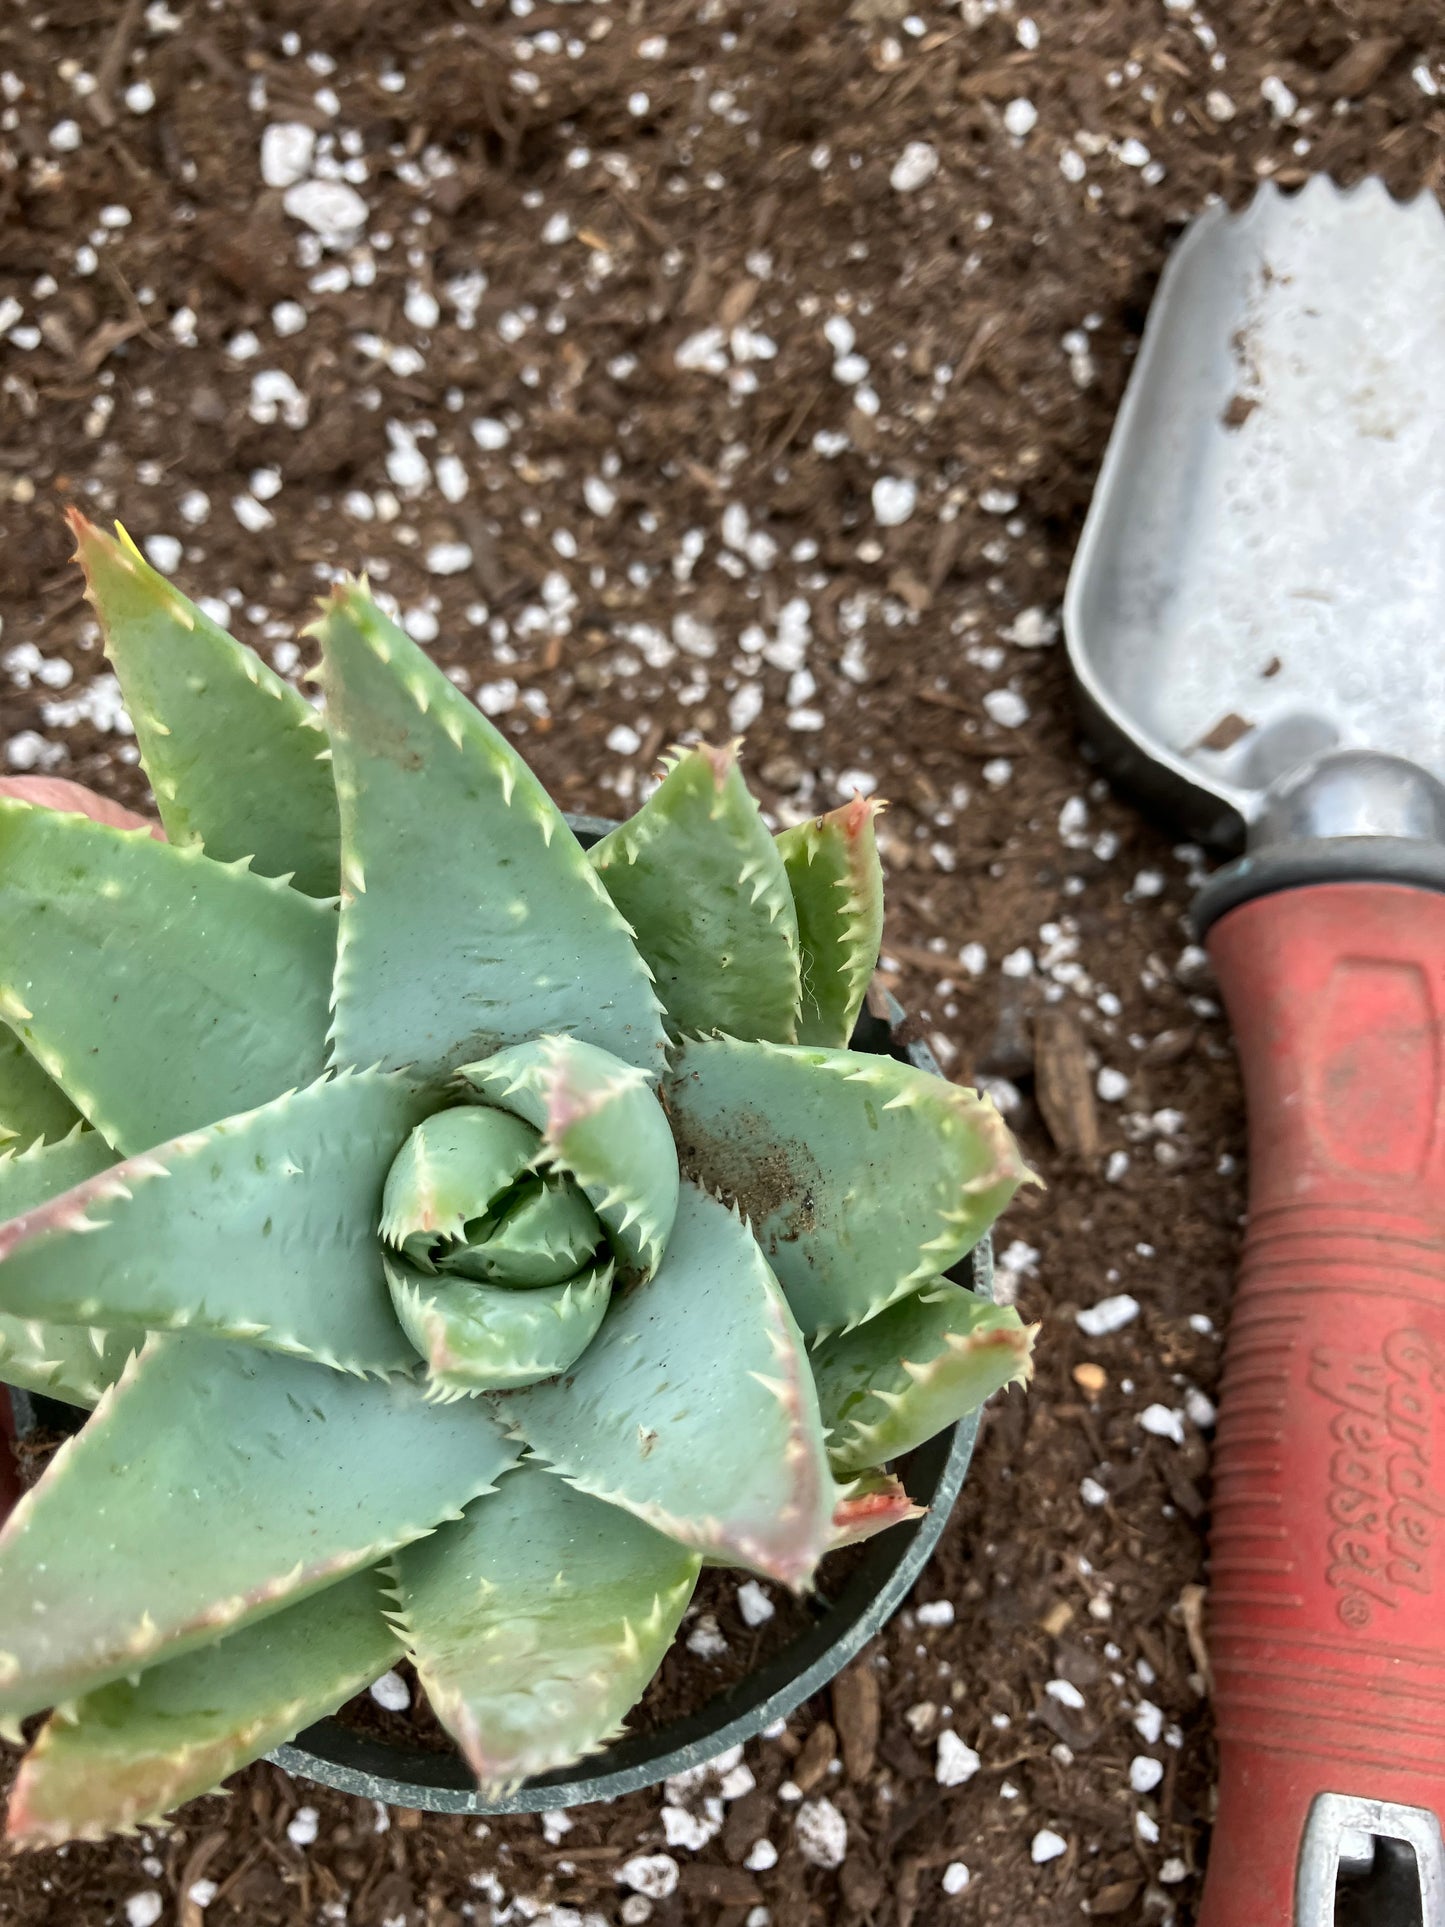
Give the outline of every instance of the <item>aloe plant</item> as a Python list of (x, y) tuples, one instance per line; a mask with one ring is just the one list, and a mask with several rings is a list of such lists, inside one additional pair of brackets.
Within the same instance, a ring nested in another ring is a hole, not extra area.
[(980, 1238), (1027, 1174), (1001, 1118), (972, 1091), (847, 1045), (879, 948), (882, 893), (871, 806), (863, 801), (773, 838), (727, 749), (683, 749), (637, 814), (587, 852), (519, 755), (355, 582), (336, 586), (315, 625), (322, 704), (315, 708), (118, 541), (75, 517), (79, 554), (169, 840), (9, 801), (0, 808), (0, 1200), (0, 1369), (9, 1380), (95, 1408), (0, 1532), (0, 1722), (53, 1709), (18, 1773), (8, 1828), (27, 1843), (91, 1837), (159, 1815), (337, 1706), (405, 1653), (482, 1784), (495, 1787), (578, 1759), (613, 1735), (678, 1629), (703, 1561), (727, 1562), (802, 1590), (829, 1548), (908, 1514), (888, 1461), (1027, 1373), (1031, 1332), (944, 1275)]

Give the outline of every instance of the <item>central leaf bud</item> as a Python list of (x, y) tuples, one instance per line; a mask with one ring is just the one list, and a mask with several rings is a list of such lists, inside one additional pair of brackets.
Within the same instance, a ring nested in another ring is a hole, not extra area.
[(382, 1238), (417, 1271), (513, 1288), (551, 1286), (573, 1277), (604, 1254), (605, 1233), (587, 1198), (568, 1176), (548, 1176), (537, 1167), (544, 1143), (541, 1132), (507, 1112), (472, 1103), (436, 1113), (414, 1129), (391, 1166), (384, 1191)]

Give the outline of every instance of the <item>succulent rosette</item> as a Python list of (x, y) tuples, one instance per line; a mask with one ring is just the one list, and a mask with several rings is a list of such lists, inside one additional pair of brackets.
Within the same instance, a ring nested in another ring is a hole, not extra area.
[(638, 813), (587, 851), (515, 750), (355, 582), (337, 586), (315, 624), (321, 704), (314, 706), (154, 572), (134, 548), (74, 518), (80, 554), (168, 840), (8, 800), (0, 807), (0, 1298), (0, 1377), (95, 1409), (0, 1532), (0, 1721), (53, 1709), (19, 1771), (8, 1824), (22, 1842), (88, 1837), (159, 1815), (333, 1709), (405, 1654), (482, 1785), (498, 1787), (578, 1759), (613, 1735), (677, 1631), (703, 1561), (728, 1563), (802, 1590), (829, 1547), (909, 1514), (888, 1462), (1027, 1373), (1030, 1337), (1016, 1315), (947, 1279), (1027, 1175), (1002, 1119), (972, 1091), (847, 1045), (879, 950), (882, 884), (867, 802), (770, 835), (730, 750), (682, 750)]

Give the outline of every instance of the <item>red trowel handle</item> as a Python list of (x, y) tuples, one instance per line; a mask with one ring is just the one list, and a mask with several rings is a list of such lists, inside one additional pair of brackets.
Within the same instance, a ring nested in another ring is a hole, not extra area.
[(1284, 889), (1227, 912), (1208, 938), (1242, 1059), (1250, 1118), (1250, 1219), (1229, 1332), (1215, 1459), (1209, 1633), (1221, 1758), (1220, 1797), (1199, 1927), (1295, 1927), (1297, 1872), (1307, 1816), (1317, 1794), (1357, 1796), (1445, 1814), (1445, 893), (1363, 881)]

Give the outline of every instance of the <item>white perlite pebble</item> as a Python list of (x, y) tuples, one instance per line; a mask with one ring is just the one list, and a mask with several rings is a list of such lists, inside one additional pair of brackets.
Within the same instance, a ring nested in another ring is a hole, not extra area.
[(644, 1895), (635, 1893), (628, 1896), (622, 1903), (619, 1913), (619, 1917), (624, 1927), (644, 1927), (644, 1923), (650, 1920), (653, 1911), (652, 1902)]
[(875, 481), (872, 488), (872, 502), (875, 518), (882, 527), (897, 527), (908, 521), (913, 514), (917, 501), (917, 486), (910, 478), (882, 476)]
[(284, 122), (267, 126), (262, 135), (260, 149), (260, 164), (263, 181), (271, 188), (288, 188), (304, 180), (310, 172), (316, 143), (316, 136), (313, 128), (298, 122)]
[(965, 1784), (980, 1770), (981, 1762), (979, 1754), (965, 1743), (957, 1732), (951, 1728), (945, 1728), (940, 1734), (937, 1744), (935, 1778), (939, 1785), (950, 1786)]
[(1082, 1711), (1086, 1704), (1083, 1694), (1069, 1681), (1058, 1677), (1046, 1682), (1045, 1693), (1061, 1704), (1075, 1711)]
[(1044, 1828), (1034, 1834), (1030, 1848), (1030, 1855), (1034, 1864), (1043, 1865), (1059, 1857), (1067, 1852), (1067, 1841), (1050, 1829)]
[(196, 1908), (204, 1910), (211, 1904), (219, 1891), (219, 1883), (205, 1878), (194, 1881), (188, 1890), (187, 1897)]
[(802, 1855), (810, 1864), (825, 1870), (837, 1869), (842, 1863), (847, 1851), (847, 1824), (841, 1812), (825, 1797), (802, 1802), (798, 1809), (795, 1821), (795, 1836)]
[(1148, 1406), (1139, 1416), (1140, 1427), (1152, 1435), (1169, 1439), (1177, 1445), (1183, 1445), (1185, 1441), (1183, 1418), (1179, 1412), (1157, 1403)]
[(287, 1838), (298, 1847), (310, 1846), (317, 1839), (319, 1827), (319, 1811), (310, 1805), (299, 1808), (287, 1827)]
[(495, 452), (507, 446), (511, 438), (509, 428), (502, 422), (494, 418), (482, 417), (472, 423), (471, 432), (476, 445), (485, 452)]
[(425, 556), (426, 566), (429, 572), (436, 575), (452, 575), (461, 573), (472, 565), (473, 554), (469, 545), (462, 541), (437, 542), (428, 548)]
[(767, 1871), (777, 1864), (778, 1856), (776, 1847), (767, 1839), (759, 1839), (750, 1850), (743, 1863), (746, 1868), (752, 1871)]
[(1079, 1310), (1075, 1316), (1077, 1326), (1085, 1335), (1094, 1338), (1110, 1335), (1124, 1328), (1138, 1316), (1140, 1309), (1139, 1302), (1129, 1294), (1117, 1294), (1098, 1301), (1094, 1306)]
[(653, 1900), (664, 1900), (676, 1891), (679, 1880), (679, 1866), (671, 1856), (663, 1854), (633, 1856), (619, 1868), (616, 1877), (619, 1883)]
[(942, 1878), (943, 1891), (950, 1896), (959, 1895), (968, 1885), (971, 1877), (969, 1868), (963, 1862), (955, 1861), (949, 1863), (945, 1868)]
[(1050, 646), (1057, 638), (1060, 629), (1057, 620), (1041, 607), (1033, 606), (1020, 610), (1011, 625), (999, 631), (1003, 638), (1021, 648), (1032, 649)]
[(939, 167), (939, 155), (930, 142), (914, 141), (906, 145), (890, 173), (890, 184), (897, 193), (914, 192), (933, 178)]
[(1105, 1067), (1098, 1072), (1096, 1080), (1097, 1095), (1106, 1102), (1119, 1102), (1126, 1094), (1129, 1088), (1129, 1078), (1116, 1069)]
[(366, 203), (355, 190), (344, 182), (308, 180), (290, 187), (286, 192), (283, 203), (286, 213), (306, 226), (328, 246), (343, 246), (349, 243), (364, 229), (369, 211)]
[(1138, 1755), (1131, 1760), (1129, 1774), (1131, 1788), (1137, 1793), (1144, 1794), (1153, 1791), (1162, 1781), (1164, 1770), (1163, 1763), (1150, 1756)]
[(1021, 726), (1028, 718), (1030, 713), (1028, 705), (1024, 698), (1010, 689), (988, 691), (983, 698), (983, 706), (990, 719), (1000, 726), (1012, 729)]
[(750, 1579), (739, 1585), (737, 1594), (739, 1610), (748, 1627), (756, 1627), (765, 1623), (775, 1615), (774, 1604), (760, 1585), (754, 1580)]
[(1140, 1737), (1148, 1745), (1158, 1744), (1163, 1732), (1164, 1719), (1161, 1709), (1150, 1701), (1141, 1701), (1135, 1711), (1134, 1726)]
[(163, 1911), (163, 1902), (160, 1894), (151, 1889), (131, 1895), (125, 1902), (125, 1911), (128, 1927), (155, 1927)]
[(641, 738), (637, 731), (625, 724), (617, 724), (606, 736), (606, 746), (616, 754), (625, 755), (634, 755), (641, 745)]
[(702, 1814), (695, 1814), (684, 1808), (666, 1805), (660, 1810), (666, 1844), (670, 1847), (696, 1852), (709, 1843), (721, 1828), (723, 1816), (722, 1800), (714, 1798), (704, 1803), (705, 1809)]
[(1273, 116), (1278, 121), (1285, 120), (1295, 113), (1299, 104), (1297, 97), (1281, 78), (1275, 75), (1267, 75), (1261, 82), (1260, 93), (1270, 108)]
[(145, 538), (144, 545), (146, 556), (155, 568), (163, 574), (172, 574), (180, 565), (182, 558), (182, 545), (177, 538), (163, 533)]
[(1106, 1488), (1091, 1476), (1086, 1476), (1080, 1481), (1079, 1490), (1081, 1499), (1085, 1504), (1096, 1507), (1106, 1503), (1109, 1495)]
[(128, 110), (138, 115), (150, 112), (155, 107), (156, 99), (154, 90), (148, 81), (140, 80), (129, 85), (125, 90), (123, 98)]
[(916, 1619), (919, 1624), (928, 1627), (943, 1627), (953, 1624), (955, 1617), (955, 1610), (952, 1602), (946, 1599), (924, 1603), (917, 1608)]
[[(702, 1613), (688, 1635), (685, 1643), (690, 1651), (705, 1659), (717, 1659), (728, 1651), (728, 1643), (721, 1631), (714, 1615)], [(614, 737), (625, 725), (611, 733)], [(633, 743), (635, 748), (641, 745), (639, 739)], [(613, 746), (612, 737), (608, 737), (609, 747)], [(627, 734), (635, 736), (635, 732), (629, 730)]]
[(411, 1706), (411, 1693), (407, 1682), (394, 1670), (390, 1670), (373, 1683), (370, 1689), (370, 1695), (377, 1704), (388, 1711), (402, 1712)]
[(1212, 1401), (1202, 1392), (1192, 1387), (1185, 1395), (1185, 1411), (1190, 1421), (1201, 1430), (1210, 1430), (1217, 1420), (1217, 1411)]
[(1003, 116), (1005, 128), (1011, 136), (1021, 139), (1031, 132), (1038, 120), (1038, 112), (1032, 101), (1026, 98), (1015, 98), (1006, 105)]

